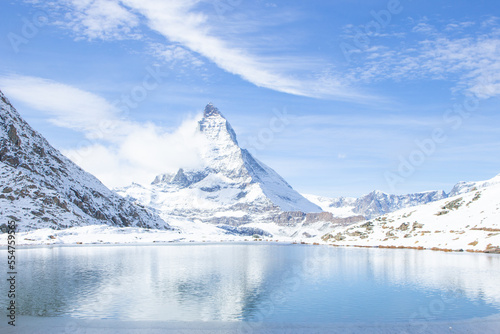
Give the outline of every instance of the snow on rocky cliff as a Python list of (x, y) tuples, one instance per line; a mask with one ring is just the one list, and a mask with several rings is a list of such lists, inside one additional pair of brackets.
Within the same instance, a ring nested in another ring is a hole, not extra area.
[(49, 144), (45, 138), (35, 131), (21, 117), (0, 90), (0, 226), (11, 220), (16, 221), (20, 231), (44, 228), (58, 229), (86, 225), (101, 225), (170, 228), (167, 224), (157, 215), (124, 199), (104, 186), (99, 180), (76, 165)]
[(175, 173), (158, 175), (150, 185), (144, 186), (137, 184), (122, 188), (116, 189), (118, 193), (143, 205), (150, 206), (160, 211), (164, 217), (179, 217), (219, 224), (240, 225), (246, 223), (268, 219), (284, 211), (300, 211), (306, 213), (322, 211), (320, 207), (312, 203), (297, 192), (280, 176), (272, 169), (256, 159), (246, 150), (239, 147), (235, 133), (228, 121), (213, 104), (207, 104), (198, 129), (204, 136), (207, 142), (201, 149), (201, 167), (194, 169), (180, 169)]

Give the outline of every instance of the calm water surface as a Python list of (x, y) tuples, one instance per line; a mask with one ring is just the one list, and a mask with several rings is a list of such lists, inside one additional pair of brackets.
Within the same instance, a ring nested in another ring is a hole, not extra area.
[[(319, 246), (266, 244), (230, 244), (44, 247), (18, 250), (18, 266), (17, 299), (19, 315), (42, 317), (69, 317), (85, 319), (111, 319), (133, 321), (251, 321), (295, 323), (405, 322), (419, 320), (453, 320), (487, 316), (500, 313), (500, 256), (480, 254), (453, 254), (427, 251), (339, 248)], [(1, 291), (7, 291), (6, 280), (0, 283)], [(2, 310), (6, 305), (6, 299), (1, 298)], [(6, 259), (6, 250), (1, 250), (2, 256)]]

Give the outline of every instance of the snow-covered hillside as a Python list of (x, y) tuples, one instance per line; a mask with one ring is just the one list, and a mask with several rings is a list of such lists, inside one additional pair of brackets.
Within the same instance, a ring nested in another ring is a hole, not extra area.
[(213, 105), (209, 104), (205, 108), (203, 117), (199, 122), (199, 130), (207, 141), (201, 146), (201, 167), (194, 169), (179, 169), (176, 173), (158, 175), (150, 185), (144, 186), (135, 184), (115, 190), (120, 194), (143, 205), (155, 208), (165, 217), (186, 218), (193, 221), (200, 221), (219, 224), (239, 225), (251, 222), (268, 220), (284, 211), (321, 212), (321, 208), (309, 201), (297, 192), (280, 176), (272, 169), (256, 159), (246, 150), (239, 147), (234, 130), (224, 116)]
[(49, 144), (45, 138), (31, 128), (21, 117), (0, 90), (0, 225), (6, 224), (8, 220), (15, 220), (20, 231), (43, 228), (58, 229), (77, 226), (106, 224), (116, 226), (130, 226), (164, 228), (170, 228), (159, 216), (122, 198), (107, 188), (97, 179), (77, 166)]
[(432, 248), (436, 248), (448, 250), (458, 250), (500, 252), (500, 183), (487, 182), (474, 183), (484, 187), (471, 187), (469, 192), (464, 191), (460, 194), (427, 204), (404, 209), (387, 214), (363, 223), (337, 228), (322, 237), (325, 241), (338, 245), (349, 245), (370, 246)]
[(500, 174), (497, 175), (491, 179), (484, 181), (476, 181), (468, 182), (462, 181), (457, 183), (452, 189), (449, 194), (449, 197), (454, 196), (468, 192), (477, 190), (494, 185), (499, 184), (500, 184)]

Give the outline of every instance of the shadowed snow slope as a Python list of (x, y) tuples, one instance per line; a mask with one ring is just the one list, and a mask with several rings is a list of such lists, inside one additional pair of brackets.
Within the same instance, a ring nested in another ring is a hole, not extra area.
[(51, 228), (56, 229), (94, 224), (104, 224), (118, 226), (132, 226), (168, 228), (167, 224), (158, 216), (124, 199), (104, 186), (99, 180), (76, 165), (49, 144), (47, 140), (29, 126), (0, 91), (0, 224), (5, 224), (9, 220), (16, 220), (20, 231), (41, 228)]
[(286, 181), (273, 170), (253, 157), (248, 151), (239, 147), (234, 130), (224, 116), (213, 105), (209, 104), (205, 108), (203, 117), (199, 122), (199, 131), (204, 135), (205, 143), (200, 149), (201, 167), (194, 169), (179, 169), (177, 173), (158, 175), (151, 185), (145, 187), (135, 184), (117, 190), (120, 194), (157, 209), (165, 215), (173, 215), (215, 223), (223, 223), (236, 225), (269, 218), (282, 211), (322, 212), (321, 208), (306, 199), (292, 188)]

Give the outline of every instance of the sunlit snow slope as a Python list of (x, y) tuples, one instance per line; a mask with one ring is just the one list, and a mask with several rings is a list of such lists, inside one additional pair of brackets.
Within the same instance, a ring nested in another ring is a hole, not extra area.
[(409, 247), (439, 248), (444, 249), (496, 252), (500, 253), (500, 190), (499, 175), (489, 181), (461, 183), (454, 188), (457, 194), (441, 200), (396, 211), (360, 224), (337, 228), (322, 238), (326, 241), (340, 245), (383, 246), (396, 247), (400, 246)]

